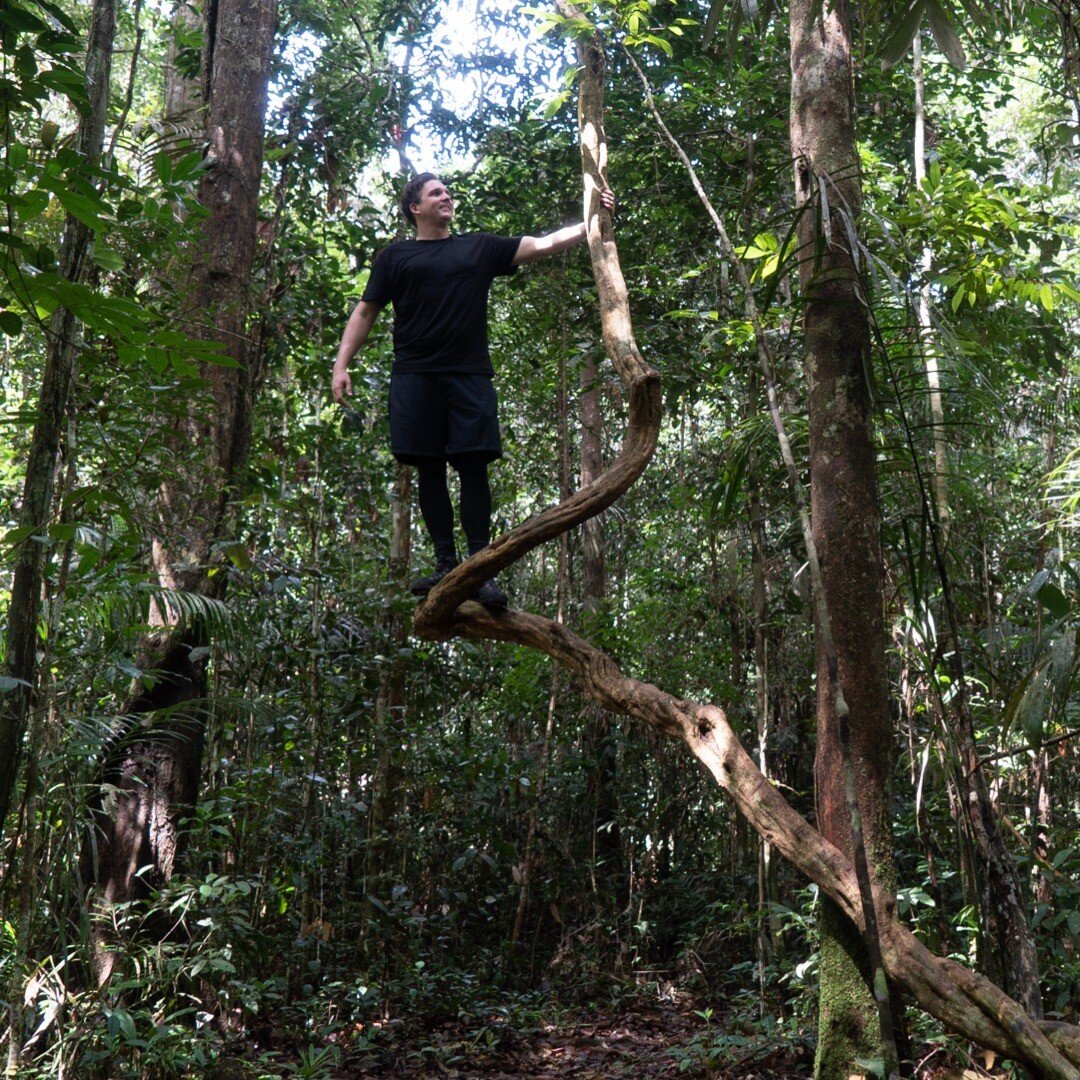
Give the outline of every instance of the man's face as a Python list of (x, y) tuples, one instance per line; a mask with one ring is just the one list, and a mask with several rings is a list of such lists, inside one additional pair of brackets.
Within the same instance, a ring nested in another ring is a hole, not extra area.
[(411, 209), (418, 225), (423, 221), (436, 225), (450, 222), (453, 217), (454, 207), (450, 192), (440, 180), (430, 180), (425, 183), (417, 202), (411, 204)]

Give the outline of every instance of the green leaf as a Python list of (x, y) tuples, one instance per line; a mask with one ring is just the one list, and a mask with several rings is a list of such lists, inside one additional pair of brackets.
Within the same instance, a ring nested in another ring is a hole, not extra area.
[(108, 223), (100, 216), (100, 212), (105, 208), (103, 203), (72, 191), (60, 189), (56, 194), (61, 204), (67, 212), (87, 226), (94, 229), (103, 231), (108, 228)]
[(35, 533), (35, 526), (29, 525), (14, 528), (8, 531), (0, 541), (3, 546), (12, 547), (22, 542)]
[(893, 30), (880, 45), (878, 51), (883, 66), (886, 70), (896, 65), (907, 53), (922, 21), (926, 0), (911, 0), (908, 7), (899, 17)]
[(22, 332), (23, 324), (22, 319), (16, 312), (8, 310), (0, 311), (0, 331), (10, 337), (16, 336)]
[(1024, 696), (1019, 713), (1020, 728), (1029, 746), (1036, 747), (1042, 742), (1046, 717), (1048, 674), (1047, 668), (1043, 668), (1037, 673)]
[[(78, 25), (59, 5), (49, 0), (35, 0), (38, 6), (50, 15), (62, 26), (73, 33), (78, 33)], [(77, 48), (78, 44), (76, 41), (72, 47)]]
[(1071, 606), (1069, 599), (1055, 583), (1047, 581), (1038, 588), (1036, 595), (1042, 605), (1056, 618), (1063, 618), (1069, 613)]
[(32, 13), (12, 3), (0, 5), (0, 26), (6, 26), (19, 32), (36, 33), (44, 32), (49, 30), (48, 24)]
[(37, 79), (42, 85), (65, 95), (77, 105), (87, 105), (86, 87), (84, 77), (77, 72), (67, 67), (58, 66), (46, 71), (40, 72)]
[(1002, 713), (1002, 730), (1008, 730), (1020, 714), (1028, 688), (1037, 673), (1036, 669), (1029, 670), (1011, 692)]
[[(200, 149), (188, 153), (179, 158), (172, 166), (172, 178), (174, 182), (190, 179), (206, 169), (204, 152)], [(288, 147), (284, 148), (283, 152), (289, 152), (295, 148), (295, 144), (290, 143)]]
[(1067, 706), (1072, 691), (1077, 633), (1069, 627), (1054, 643), (1050, 650), (1050, 672), (1055, 701), (1055, 716), (1059, 716)]
[(1053, 312), (1055, 305), (1055, 300), (1052, 286), (1048, 283), (1043, 283), (1039, 290), (1039, 299), (1042, 306), (1047, 312)]
[(665, 39), (653, 34), (648, 34), (643, 36), (642, 40), (654, 45), (666, 54), (669, 58), (673, 56), (673, 50), (671, 44)]
[(561, 110), (563, 106), (569, 99), (570, 95), (568, 91), (563, 91), (553, 97), (548, 103), (543, 112), (544, 119), (551, 119)]
[(18, 206), (20, 222), (24, 223), (39, 216), (49, 205), (50, 197), (47, 191), (35, 188), (24, 193)]
[[(712, 0), (703, 30), (702, 44), (703, 48), (707, 49), (715, 36), (721, 17), (728, 6), (728, 0)], [(742, 12), (741, 5), (736, 3), (730, 17), (737, 25), (741, 20)]]
[(870, 1075), (876, 1077), (884, 1078), (886, 1074), (885, 1064), (883, 1060), (878, 1058), (855, 1058), (853, 1063)]
[(222, 550), (237, 568), (242, 571), (247, 571), (251, 569), (253, 564), (246, 546), (240, 542), (223, 545)]
[(172, 177), (173, 170), (170, 156), (167, 151), (161, 151), (153, 158), (153, 164), (157, 177), (162, 184), (168, 184)]
[(123, 257), (113, 250), (97, 244), (94, 249), (94, 260), (97, 265), (103, 269), (113, 271), (119, 271), (123, 269), (125, 265)]
[(927, 0), (926, 12), (935, 41), (952, 66), (960, 70), (966, 68), (966, 55), (952, 22), (939, 0)]

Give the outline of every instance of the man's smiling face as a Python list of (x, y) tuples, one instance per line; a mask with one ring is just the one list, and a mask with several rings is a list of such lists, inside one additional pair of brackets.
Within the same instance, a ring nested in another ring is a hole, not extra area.
[(436, 226), (447, 224), (453, 219), (454, 205), (450, 193), (441, 180), (434, 179), (425, 183), (418, 201), (410, 205), (418, 226), (422, 221)]

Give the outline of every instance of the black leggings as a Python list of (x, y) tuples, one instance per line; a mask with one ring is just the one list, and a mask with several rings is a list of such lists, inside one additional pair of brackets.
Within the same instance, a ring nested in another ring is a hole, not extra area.
[[(419, 476), (419, 503), (422, 517), (434, 547), (437, 562), (456, 560), (453, 511), (447, 485), (446, 461), (442, 459), (420, 459), (417, 465)], [(492, 500), (487, 471), (487, 459), (481, 455), (459, 455), (452, 463), (460, 478), (460, 517), (470, 556), (489, 544)]]

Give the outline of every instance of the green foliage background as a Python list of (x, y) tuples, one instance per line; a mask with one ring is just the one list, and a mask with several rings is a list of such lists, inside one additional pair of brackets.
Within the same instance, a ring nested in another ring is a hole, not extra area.
[[(431, 1067), (440, 1052), (401, 1038), (449, 1016), (498, 1042), (497, 1016), (525, 1028), (557, 1009), (680, 992), (703, 1010), (702, 1033), (683, 1060), (714, 1065), (781, 1040), (798, 1056), (812, 1031), (816, 894), (781, 868), (775, 907), (783, 948), (759, 952), (758, 842), (681, 752), (623, 721), (597, 746), (586, 702), (544, 659), (510, 646), (392, 644), (385, 615), (412, 602), (387, 584), (392, 476), (383, 406), (391, 361), (387, 319), (356, 369), (362, 425), (346, 431), (329, 397), (329, 362), (374, 253), (400, 230), (392, 198), (406, 163), (438, 169), (456, 191), (459, 228), (535, 234), (577, 219), (581, 199), (565, 46), (535, 34), (536, 16), (481, 4), (467, 49), (446, 40), (437, 3), (284, 4), (270, 113), (252, 337), (260, 343), (255, 431), (239, 532), (225, 542), (228, 601), (219, 607), (173, 597), (215, 624), (208, 748), (183, 871), (151, 901), (114, 910), (122, 956), (106, 996), (88, 986), (92, 928), (80, 871), (88, 787), (133, 678), (136, 646), (156, 590), (146, 559), (154, 493), (177, 464), (159, 433), (175, 404), (204, 392), (194, 363), (209, 347), (175, 330), (177, 295), (168, 271), (197, 219), (201, 146), (159, 122), (168, 22), (156, 6), (123, 8), (117, 46), (134, 64), (116, 63), (105, 166), (90, 171), (69, 146), (83, 94), (80, 60), (87, 4), (3, 3), (0, 373), (7, 438), (0, 453), (0, 512), (14, 529), (49, 312), (66, 303), (86, 328), (55, 521), (40, 541), (51, 553), (42, 628), (43, 713), (34, 729), (42, 797), (7, 825), (5, 867), (32, 830), (42, 855), (25, 905), (13, 874), (4, 883), (7, 997), (34, 985), (23, 1039), (37, 1075), (202, 1076), (232, 1059), (259, 1063), (251, 1075), (325, 1075), (336, 1064)], [(941, 591), (928, 551), (926, 472), (934, 460), (915, 310), (925, 246), (946, 405), (953, 514), (947, 563), (957, 588), (980, 742), (1031, 898), (1048, 1010), (1076, 1022), (1080, 976), (1075, 728), (1077, 564), (1077, 134), (1055, 26), (1044, 10), (967, 27), (965, 70), (951, 68), (927, 34), (927, 98), (933, 133), (927, 184), (912, 181), (913, 94), (906, 46), (883, 71), (880, 26), (865, 9), (857, 91), (865, 191), (862, 251), (877, 333), (873, 364), (897, 743), (894, 799), (901, 909), (934, 948), (993, 967), (955, 808)], [(726, 708), (748, 745), (755, 743), (748, 493), (761, 491), (767, 534), (769, 773), (802, 812), (813, 815), (814, 663), (804, 559), (771, 430), (751, 387), (752, 341), (736, 283), (683, 171), (652, 127), (618, 43), (631, 46), (746, 259), (776, 352), (784, 412), (798, 453), (806, 456), (798, 299), (793, 294), (786, 20), (771, 8), (702, 44), (709, 12), (690, 2), (598, 6), (613, 43), (608, 119), (619, 245), (640, 345), (665, 379), (662, 444), (644, 482), (604, 516), (611, 598), (586, 629), (631, 675)], [(560, 428), (569, 428), (574, 471), (579, 366), (601, 350), (594, 288), (582, 250), (497, 285), (491, 319), (508, 456), (493, 472), (499, 532), (558, 498)], [(368, 824), (382, 739), (374, 707), (382, 671), (406, 659), (402, 813), (383, 839)], [(557, 598), (555, 549), (537, 552), (506, 575), (514, 606), (553, 614)], [(80, 286), (57, 278), (56, 252), (65, 211), (95, 226), (94, 273)], [(537, 842), (523, 937), (509, 946), (530, 815), (536, 810)], [(613, 371), (601, 362), (608, 454), (617, 450), (624, 407)], [(615, 765), (617, 820), (598, 820), (595, 782), (602, 757)], [(570, 536), (568, 622), (582, 626), (579, 537)], [(1033, 764), (1046, 745), (1049, 822), (1043, 844)], [(541, 800), (536, 798), (549, 708), (555, 732)], [(597, 837), (618, 828), (618, 857), (601, 857)], [(560, 379), (571, 387), (569, 417), (558, 416)], [(426, 565), (425, 541), (414, 525), (414, 566)], [(915, 1017), (918, 1038), (943, 1038)], [(364, 865), (374, 839), (383, 862)]]

